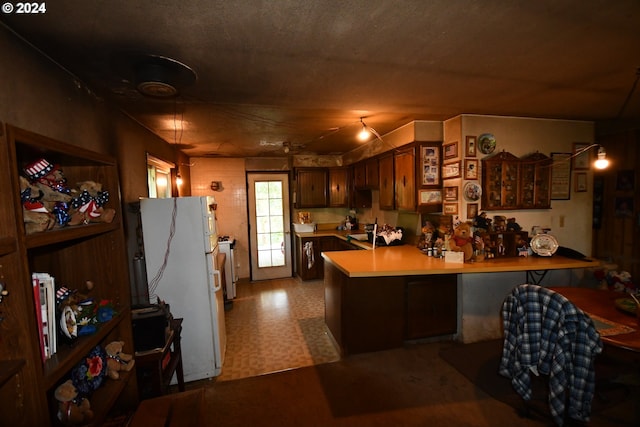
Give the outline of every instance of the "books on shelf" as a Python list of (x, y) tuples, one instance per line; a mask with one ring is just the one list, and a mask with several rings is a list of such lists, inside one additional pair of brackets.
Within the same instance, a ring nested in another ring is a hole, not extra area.
[(39, 326), (38, 330), (43, 361), (51, 357), (57, 350), (57, 330), (55, 296), (55, 278), (47, 273), (32, 273), (32, 281), (34, 296), (35, 308), (37, 320)]

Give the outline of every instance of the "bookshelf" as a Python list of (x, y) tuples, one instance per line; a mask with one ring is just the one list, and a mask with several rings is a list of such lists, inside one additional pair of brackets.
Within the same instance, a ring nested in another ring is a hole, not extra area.
[[(0, 126), (0, 182), (4, 186), (0, 196), (0, 277), (9, 292), (0, 304), (0, 417), (8, 426), (61, 426), (56, 416), (58, 406), (53, 394), (58, 385), (70, 378), (70, 371), (85, 359), (86, 355), (96, 346), (104, 346), (114, 340), (125, 340), (125, 352), (134, 353), (131, 319), (129, 278), (123, 227), (117, 164), (113, 158), (8, 125)], [(112, 223), (90, 223), (27, 234), (24, 226), (19, 177), (26, 165), (39, 158), (45, 158), (62, 169), (69, 187), (74, 187), (76, 183), (89, 180), (101, 183), (104, 189), (109, 191), (110, 197), (105, 206), (117, 210)], [(80, 290), (88, 279), (96, 285), (89, 295), (97, 301), (105, 299), (112, 302), (117, 313), (111, 320), (99, 324), (97, 333), (77, 338), (72, 345), (58, 342), (58, 352), (43, 362), (38, 334), (37, 318), (31, 278), (31, 272), (47, 272), (56, 278), (56, 284)], [(105, 378), (101, 387), (94, 391), (89, 399), (95, 415), (90, 425), (99, 425), (115, 410), (134, 408), (138, 402), (137, 381), (135, 368), (115, 380)]]

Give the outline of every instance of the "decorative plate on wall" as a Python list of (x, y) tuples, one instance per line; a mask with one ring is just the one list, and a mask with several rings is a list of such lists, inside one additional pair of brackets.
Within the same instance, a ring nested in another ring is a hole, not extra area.
[(478, 141), (478, 146), (480, 151), (484, 154), (490, 154), (495, 150), (496, 146), (496, 140), (493, 134), (486, 133), (479, 136)]
[(482, 194), (482, 190), (481, 186), (474, 182), (467, 182), (463, 188), (463, 193), (465, 200), (469, 201), (474, 202), (479, 200)]

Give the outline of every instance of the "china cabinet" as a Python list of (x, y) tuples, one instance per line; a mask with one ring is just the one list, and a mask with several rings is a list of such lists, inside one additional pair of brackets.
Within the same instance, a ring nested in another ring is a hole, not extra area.
[(483, 189), (482, 200), (482, 209), (487, 210), (499, 210), (518, 209), (518, 193), (520, 182), (520, 159), (510, 153), (504, 151), (482, 160)]
[(521, 170), (520, 195), (521, 195), (520, 204), (521, 208), (526, 209), (539, 209), (550, 208), (550, 185), (551, 159), (547, 156), (541, 153), (534, 153), (521, 158)]
[[(4, 186), (0, 196), (0, 279), (9, 292), (0, 303), (0, 417), (3, 425), (20, 426), (59, 426), (54, 389), (69, 378), (72, 370), (84, 361), (93, 349), (115, 340), (125, 341), (124, 352), (132, 353), (134, 349), (131, 326), (129, 277), (123, 228), (117, 165), (114, 158), (69, 145), (7, 124), (4, 130), (0, 126), (0, 172)], [(101, 183), (104, 189), (109, 191), (110, 199), (105, 206), (116, 210), (113, 221), (59, 227), (48, 231), (25, 233), (19, 178), (27, 165), (41, 158), (61, 168), (70, 187), (75, 187), (76, 183), (90, 180)], [(56, 279), (56, 283), (72, 289), (81, 289), (88, 279), (96, 285), (89, 295), (97, 301), (109, 301), (115, 309), (115, 316), (99, 324), (96, 332), (76, 339), (72, 345), (60, 341), (56, 353), (44, 360), (41, 353), (36, 306), (31, 277), (31, 272), (47, 272)], [(101, 386), (91, 393), (90, 402), (94, 415), (91, 425), (100, 425), (112, 410), (132, 408), (138, 403), (135, 368), (128, 372), (121, 372), (119, 380), (104, 379)]]

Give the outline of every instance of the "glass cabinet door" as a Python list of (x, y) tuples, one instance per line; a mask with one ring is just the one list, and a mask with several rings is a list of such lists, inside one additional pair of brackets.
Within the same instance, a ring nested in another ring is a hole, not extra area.
[(491, 157), (482, 160), (483, 186), (483, 190), (482, 209), (487, 210), (514, 209), (518, 208), (519, 199), (520, 159), (507, 152), (501, 152)]
[(551, 159), (547, 156), (541, 153), (535, 153), (521, 158), (521, 174), (520, 191), (521, 197), (520, 204), (521, 208), (528, 209), (541, 209), (550, 207), (550, 173)]

